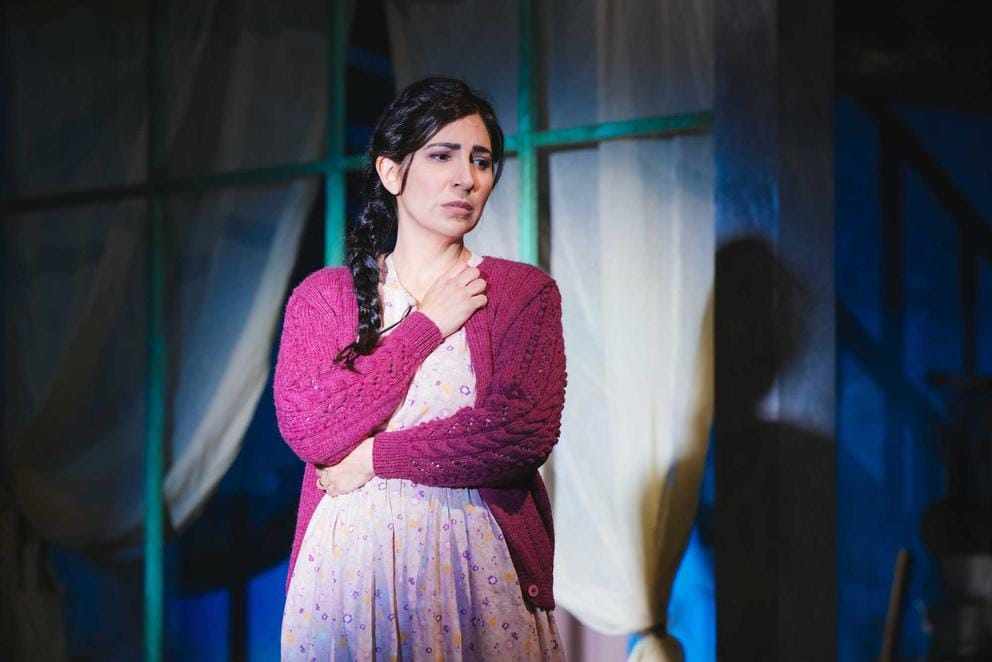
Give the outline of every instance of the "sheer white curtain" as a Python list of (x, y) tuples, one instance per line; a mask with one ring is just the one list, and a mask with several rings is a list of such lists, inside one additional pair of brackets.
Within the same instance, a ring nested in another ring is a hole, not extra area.
[[(551, 270), (562, 290), (569, 379), (561, 440), (545, 472), (553, 497), (556, 526), (556, 591), (558, 604), (601, 633), (624, 634), (664, 628), (669, 591), (694, 518), (712, 408), (712, 293), (714, 245), (711, 139), (703, 134), (672, 138), (615, 141), (588, 148), (557, 151), (550, 156)], [(697, 0), (656, 3), (609, 0), (557, 0), (539, 4), (547, 75), (546, 105), (548, 126), (556, 128), (711, 108), (712, 102), (712, 39), (710, 2)], [(508, 134), (515, 132), (517, 9), (474, 0), (443, 2), (390, 1), (389, 26), (399, 86), (430, 73), (457, 75), (491, 94)], [(484, 253), (515, 257), (516, 209), (516, 190), (497, 190), (476, 236), (467, 241)], [(632, 654), (638, 659), (679, 659), (678, 642), (653, 636), (642, 639)], [(575, 644), (569, 657), (584, 657)]]
[[(556, 589), (561, 604), (598, 631), (613, 633), (643, 631), (665, 625), (669, 591), (694, 518), (712, 408), (712, 291), (714, 244), (710, 137), (698, 136), (608, 142), (591, 151), (558, 153), (551, 160), (552, 232), (552, 271), (562, 286), (570, 378), (561, 443), (552, 458), (557, 536)], [(712, 105), (712, 40), (709, 2), (688, 1), (659, 3), (605, 1), (555, 4), (550, 17), (550, 122), (552, 127), (706, 109)], [(678, 642), (653, 636), (642, 639), (631, 656), (638, 659), (679, 659)], [(566, 103), (578, 87), (586, 104)]]
[[(143, 515), (143, 471), (145, 356), (145, 207), (141, 199), (5, 217), (5, 392), (3, 469), (18, 509), (44, 538), (69, 547), (103, 550), (140, 540)], [(316, 180), (285, 184), (174, 195), (167, 198), (168, 434), (165, 497), (172, 526), (181, 527), (194, 515), (232, 462), (268, 377), (271, 344), (302, 227), (316, 192)], [(326, 114), (326, 1), (294, 3), (293, 8), (254, 0), (239, 2), (168, 3), (163, 26), (167, 162), (171, 175), (185, 175), (319, 158)], [(145, 19), (143, 5), (114, 4), (39, 11), (28, 5), (7, 10), (7, 50), (14, 94), (7, 114), (4, 194), (25, 195), (142, 181), (145, 176), (147, 118), (145, 98)]]

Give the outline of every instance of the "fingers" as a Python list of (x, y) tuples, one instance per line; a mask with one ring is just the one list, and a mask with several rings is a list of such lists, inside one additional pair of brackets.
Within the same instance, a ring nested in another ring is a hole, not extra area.
[(465, 285), (466, 291), (471, 295), (475, 295), (480, 294), (486, 291), (487, 284), (485, 280), (481, 278), (476, 278)]
[(341, 491), (335, 484), (329, 482), (325, 484), (319, 476), (316, 482), (319, 489), (329, 496), (334, 497), (339, 496), (345, 492)]
[(333, 471), (338, 465), (317, 469), (316, 487), (331, 497), (341, 496), (355, 491), (361, 488), (371, 480), (372, 474), (365, 476), (356, 474), (352, 471)]
[(464, 270), (473, 268), (468, 266), (467, 262), (460, 260), (456, 260), (454, 264), (442, 275), (445, 277), (454, 278)]
[(479, 277), (481, 272), (476, 268), (463, 264), (463, 269), (448, 277), (457, 284), (462, 286), (466, 285), (473, 280)]
[(330, 467), (323, 467), (317, 470), (317, 475), (316, 484), (319, 489), (333, 496), (336, 494), (335, 486), (329, 471)]
[(482, 277), (481, 271), (477, 268), (468, 266), (466, 263), (459, 263), (456, 269), (451, 269), (440, 277), (432, 289), (439, 288), (443, 291), (445, 287), (444, 280), (457, 287), (466, 289), (469, 295), (475, 295), (485, 290), (486, 286), (486, 281)]

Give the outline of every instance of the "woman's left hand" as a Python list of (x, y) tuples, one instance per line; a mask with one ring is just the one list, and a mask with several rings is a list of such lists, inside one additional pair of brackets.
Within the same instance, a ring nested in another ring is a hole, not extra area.
[(317, 469), (317, 487), (332, 497), (349, 493), (365, 485), (374, 475), (372, 454), (374, 437), (368, 437), (337, 464)]

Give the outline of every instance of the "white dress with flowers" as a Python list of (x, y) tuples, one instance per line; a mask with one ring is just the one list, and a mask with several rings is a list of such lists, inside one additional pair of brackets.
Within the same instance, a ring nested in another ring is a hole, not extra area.
[[(323, 661), (328, 660), (561, 660), (565, 659), (552, 613), (544, 610), (530, 610), (524, 601), (512, 560), (498, 525), (476, 489), (423, 486), (404, 479), (374, 478), (359, 490), (337, 497), (324, 496), (309, 522), (288, 591), (283, 620), (281, 648), (283, 660)], [(417, 369), (406, 398), (384, 427), (388, 430), (408, 428), (429, 420), (450, 416), (460, 408), (475, 404), (475, 380), (464, 328), (449, 336)], [(416, 301), (398, 281), (389, 255), (383, 292), (385, 327), (398, 321)], [(474, 254), (468, 264), (475, 266), (483, 259)]]

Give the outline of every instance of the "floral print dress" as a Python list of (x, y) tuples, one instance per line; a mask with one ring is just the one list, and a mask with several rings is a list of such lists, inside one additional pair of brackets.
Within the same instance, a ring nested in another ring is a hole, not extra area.
[[(323, 661), (328, 660), (564, 660), (564, 655), (552, 613), (544, 610), (531, 611), (525, 603), (511, 557), (499, 527), (476, 489), (422, 486), (408, 480), (374, 478), (359, 490), (336, 497), (324, 496), (309, 522), (290, 584), (283, 618), (281, 646), (283, 660)], [(404, 401), (386, 424), (386, 430), (411, 427), (429, 420), (450, 416), (460, 408), (475, 404), (475, 380), (464, 328), (449, 336), (418, 368)], [(385, 328), (400, 320), (415, 300), (397, 279), (390, 255), (386, 257), (387, 274), (383, 289)], [(483, 259), (473, 254), (468, 265), (475, 266)]]

